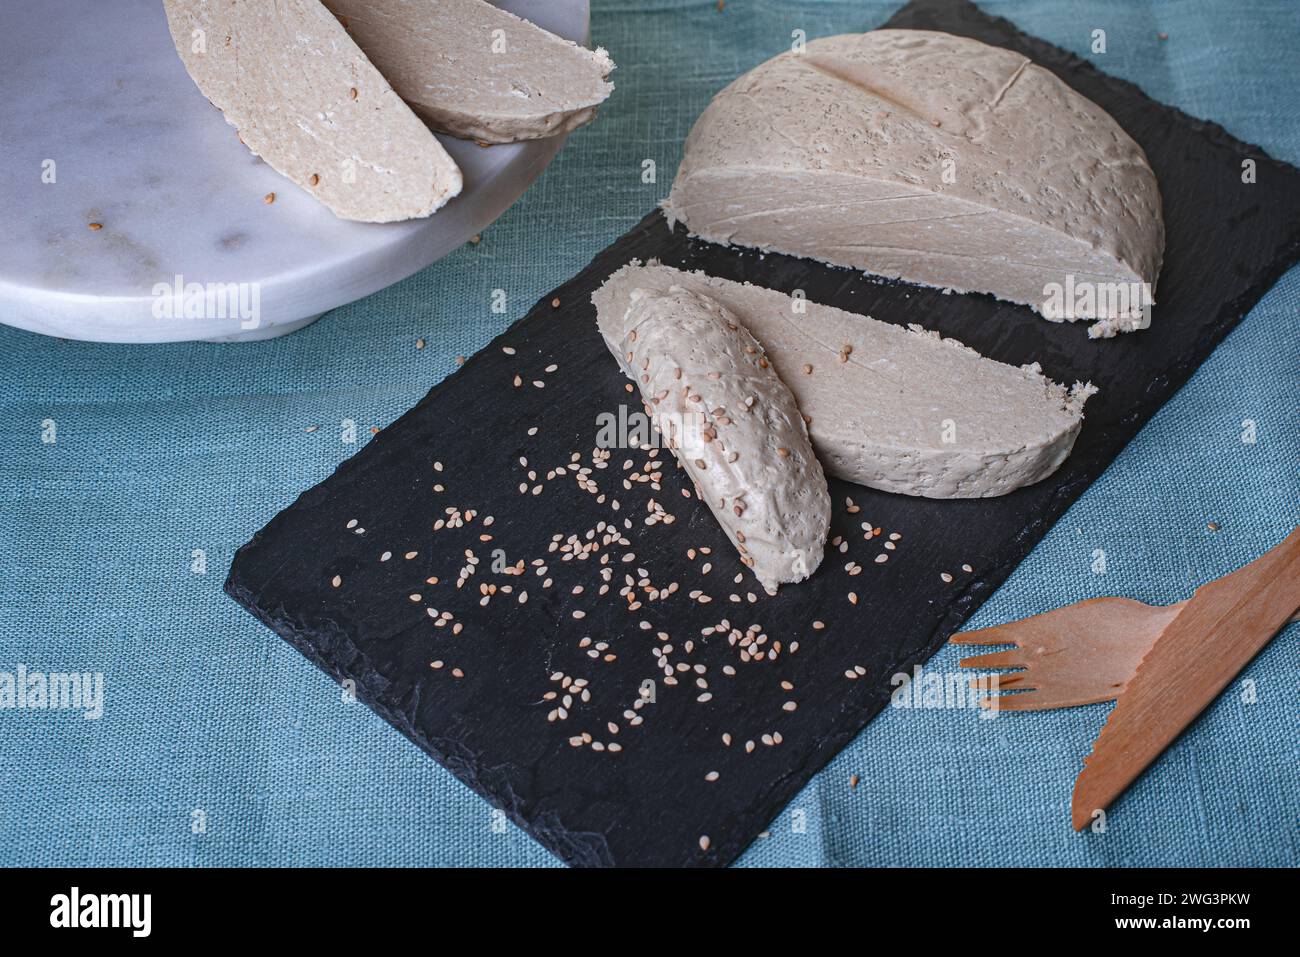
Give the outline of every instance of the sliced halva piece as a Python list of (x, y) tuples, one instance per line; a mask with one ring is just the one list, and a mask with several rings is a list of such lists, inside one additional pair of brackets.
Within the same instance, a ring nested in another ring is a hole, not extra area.
[(282, 0), (272, 3), (237, 0), (163, 0), (176, 50), (198, 87), (238, 131), (243, 143), (272, 167), (312, 194), (342, 219), (384, 222), (429, 216), (462, 189), (461, 171), (429, 130), (392, 89), (330, 13), (316, 0)]
[(1084, 402), (1097, 390), (1088, 383), (1067, 388), (1043, 377), (1036, 364), (1020, 368), (990, 360), (960, 343), (914, 327), (904, 328), (771, 290), (650, 263), (633, 263), (613, 274), (593, 295), (599, 327), (607, 342), (620, 342), (634, 291), (647, 295), (679, 287), (714, 299), (761, 343), (779, 378), (787, 384), (808, 424), (814, 448), (828, 474), (887, 491), (933, 498), (976, 498), (1002, 495), (1051, 475), (1068, 456), (1082, 423)]
[(779, 379), (762, 347), (729, 310), (713, 298), (673, 285), (652, 289), (627, 288), (618, 317), (601, 326), (607, 343), (627, 374), (639, 385), (647, 410), (746, 565), (769, 593), (782, 583), (801, 581), (820, 565), (829, 526), (830, 502), (826, 480), (791, 390)]
[(702, 239), (772, 250), (961, 292), (976, 291), (1030, 306), (1050, 320), (1096, 318), (1094, 337), (1145, 327), (1163, 254), (1164, 228), (1157, 181), (1142, 150), (1105, 111), (1018, 53), (942, 32), (888, 29), (821, 39), (767, 61), (730, 84), (713, 99), (690, 133), (665, 212)]
[(604, 49), (588, 50), (482, 0), (324, 0), (398, 93), (437, 129), (462, 137), (495, 144), (566, 133), (590, 121), (614, 87), (606, 78), (615, 66)]

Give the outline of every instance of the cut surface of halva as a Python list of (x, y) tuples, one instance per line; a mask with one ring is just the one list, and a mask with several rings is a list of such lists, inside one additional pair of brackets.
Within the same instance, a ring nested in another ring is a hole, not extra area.
[(386, 222), (428, 216), (461, 192), (461, 171), (429, 130), (392, 89), (330, 13), (316, 0), (282, 0), (272, 3), (237, 0), (163, 0), (176, 51), (200, 90), (238, 131), (241, 141), (256, 155), (321, 201), (341, 219)]
[[(1090, 334), (1101, 337), (1146, 326), (1163, 254), (1164, 228), (1157, 181), (1142, 150), (1105, 111), (1020, 54), (965, 38), (929, 31), (884, 29), (821, 39), (762, 63), (718, 93), (693, 127), (665, 211), (699, 238), (790, 254), (960, 292), (983, 292), (1033, 308), (1048, 319), (1098, 319)], [(1055, 295), (1068, 284), (1077, 300)], [(1147, 295), (1145, 312), (1132, 301)]]
[(914, 327), (905, 328), (749, 284), (743, 284), (660, 265), (633, 263), (615, 272), (593, 295), (600, 331), (608, 343), (621, 343), (633, 295), (665, 294), (675, 286), (715, 300), (761, 343), (778, 377), (788, 386), (807, 424), (813, 447), (827, 473), (885, 491), (934, 498), (973, 498), (998, 496), (1041, 480), (1056, 470), (1069, 454), (1082, 423), (1084, 402), (1097, 390), (1088, 383), (1067, 388), (1049, 380), (1035, 366), (1015, 367), (986, 358), (960, 343)]
[(830, 521), (830, 501), (826, 480), (792, 393), (779, 377), (759, 343), (719, 300), (670, 284), (666, 288), (630, 289), (620, 319), (607, 325), (606, 342), (628, 376), (638, 385), (647, 411), (741, 557), (767, 591), (809, 577), (821, 562)]
[(566, 133), (592, 120), (614, 87), (606, 78), (615, 65), (603, 49), (589, 50), (481, 0), (324, 0), (368, 56), (410, 106), (437, 129), (462, 137), (495, 144)]

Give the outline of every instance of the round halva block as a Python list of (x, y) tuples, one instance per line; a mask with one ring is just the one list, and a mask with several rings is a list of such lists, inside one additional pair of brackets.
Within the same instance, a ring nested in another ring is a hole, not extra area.
[(437, 129), (461, 137), (493, 144), (564, 134), (592, 120), (598, 107), (614, 89), (607, 78), (615, 66), (604, 49), (589, 50), (482, 0), (324, 0), (355, 40), (408, 104)]
[(830, 519), (830, 502), (826, 480), (792, 393), (778, 376), (761, 345), (727, 308), (709, 297), (672, 284), (663, 290), (630, 289), (623, 313), (601, 330), (627, 375), (637, 383), (648, 412), (748, 568), (769, 593), (783, 583), (802, 581), (814, 572), (822, 560)]
[(1146, 326), (1163, 255), (1164, 229), (1157, 181), (1142, 150), (1105, 111), (1018, 53), (940, 32), (886, 29), (820, 39), (769, 60), (737, 79), (714, 98), (692, 129), (665, 211), (701, 239), (792, 254), (959, 292), (982, 292), (1031, 307), (1049, 319), (1097, 318), (1090, 334), (1101, 337)]
[(1082, 424), (1084, 403), (1097, 389), (1081, 382), (1069, 388), (1043, 377), (1037, 364), (1017, 367), (991, 360), (962, 344), (914, 326), (906, 328), (763, 288), (651, 263), (634, 262), (614, 273), (593, 295), (600, 330), (612, 350), (620, 341), (633, 294), (646, 296), (681, 288), (715, 301), (761, 342), (778, 377), (787, 385), (807, 423), (813, 446), (827, 474), (886, 491), (931, 498), (982, 498), (1002, 495), (1050, 476), (1069, 455)]
[(434, 136), (394, 91), (330, 13), (316, 0), (281, 0), (275, 3), (234, 0), (163, 0), (175, 47), (198, 88), (236, 129), (243, 144), (279, 172), (309, 192), (342, 219), (377, 223), (429, 216), (462, 190), (462, 173)]

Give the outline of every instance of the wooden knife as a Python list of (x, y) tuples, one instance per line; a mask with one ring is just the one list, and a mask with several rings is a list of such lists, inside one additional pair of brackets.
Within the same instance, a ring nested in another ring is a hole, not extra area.
[(1077, 780), (1072, 797), (1072, 822), (1076, 831), (1088, 826), (1097, 810), (1106, 808), (1172, 742), (1270, 640), (1300, 605), (1300, 531), (1297, 527), (1281, 544), (1237, 571), (1200, 587), (1151, 647), (1124, 688)]

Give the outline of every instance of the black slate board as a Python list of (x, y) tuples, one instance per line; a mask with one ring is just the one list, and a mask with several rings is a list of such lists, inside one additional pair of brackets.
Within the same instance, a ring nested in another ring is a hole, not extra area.
[[(576, 865), (724, 864), (734, 859), (800, 788), (888, 702), (890, 676), (928, 658), (994, 589), (1300, 253), (1300, 172), (1229, 136), (1224, 130), (1153, 102), (1135, 88), (962, 2), (919, 2), (902, 9), (888, 25), (946, 30), (1022, 51), (1108, 110), (1146, 150), (1162, 189), (1169, 238), (1152, 329), (1107, 341), (1088, 341), (1083, 323), (1063, 327), (983, 296), (952, 296), (790, 258), (732, 251), (689, 240), (653, 213), (319, 485), (278, 516), (237, 553), (226, 591), (327, 673), (355, 680), (360, 698), (564, 860)], [(599, 413), (638, 407), (596, 331), (589, 295), (610, 273), (633, 258), (651, 258), (735, 280), (747, 280), (897, 323), (919, 322), (1009, 363), (1039, 362), (1056, 381), (1091, 380), (1100, 387), (1072, 456), (1050, 480), (995, 500), (940, 502), (894, 496), (833, 482), (834, 525), (852, 544), (846, 556), (832, 552), (812, 581), (756, 603), (728, 601), (729, 593), (761, 592), (750, 579), (732, 584), (741, 567), (705, 508), (681, 496), (682, 478), (666, 453), (661, 491), (622, 488), (624, 458), (644, 464), (646, 454), (614, 451), (609, 467), (592, 473), (600, 489), (622, 503), (617, 515), (568, 475), (547, 481), (544, 470), (567, 464), (575, 451), (589, 465)], [(546, 551), (553, 532), (580, 533), (614, 517), (632, 519), (629, 547), (610, 547), (614, 587), (600, 599), (599, 555), (567, 563)], [(704, 665), (713, 700), (701, 704), (692, 670), (675, 687), (660, 683), (635, 728), (622, 716), (646, 678), (656, 678), (657, 631), (671, 634), (672, 662)], [(725, 618), (743, 629), (755, 622), (785, 649), (775, 660), (742, 662), (724, 634), (702, 639), (700, 630)], [(617, 596), (624, 574), (642, 567), (657, 586), (679, 580), (680, 592), (631, 613)], [(574, 702), (566, 720), (547, 722), (552, 671), (589, 678), (590, 703)], [(553, 587), (544, 590), (531, 565), (522, 579), (489, 573), (492, 548), (503, 548), (508, 562), (547, 556)], [(864, 542), (859, 524), (864, 520), (904, 536), (886, 564), (876, 564), (883, 537)], [(431, 531), (447, 505), (480, 510), (464, 529)], [(530, 591), (527, 605), (502, 592), (480, 607), (479, 583), (488, 581)], [(520, 494), (521, 454), (541, 473), (542, 494)], [(482, 563), (463, 591), (452, 584), (470, 547)], [(677, 517), (673, 525), (643, 525), (652, 496)], [(454, 612), (463, 633), (433, 626), (429, 606)], [(683, 553), (702, 546), (713, 548), (708, 577)], [(590, 657), (582, 637), (607, 642), (614, 661)], [(619, 752), (569, 745), (583, 730)], [(1245, 186), (1239, 175), (1246, 157), (1257, 162), (1257, 183)], [(715, 601), (702, 605), (686, 595), (703, 586)], [(853, 665), (865, 666), (866, 678), (846, 678)], [(850, 559), (864, 566), (856, 577), (843, 570)], [(774, 731), (782, 743), (765, 746), (760, 735)], [(846, 494), (862, 511), (846, 514)], [(355, 517), (365, 533), (345, 529)]]

